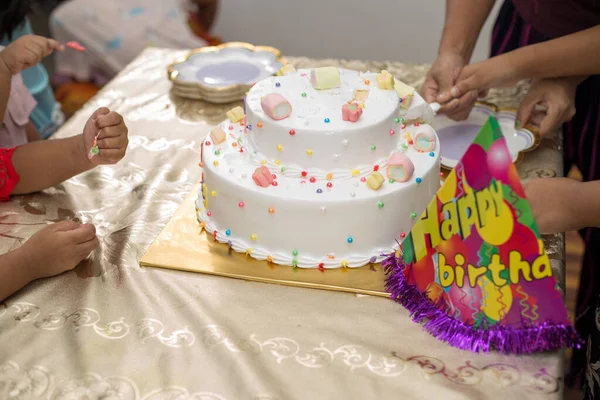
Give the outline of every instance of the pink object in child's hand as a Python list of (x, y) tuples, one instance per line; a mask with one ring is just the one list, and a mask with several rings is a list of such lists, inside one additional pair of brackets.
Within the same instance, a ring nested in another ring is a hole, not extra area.
[(66, 43), (66, 47), (68, 47), (77, 51), (85, 51), (85, 47), (84, 47), (76, 41), (71, 41)]

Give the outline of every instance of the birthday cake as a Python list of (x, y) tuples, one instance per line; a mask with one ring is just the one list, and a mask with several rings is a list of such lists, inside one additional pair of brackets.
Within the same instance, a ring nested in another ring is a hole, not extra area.
[(201, 158), (203, 173), (196, 209), (201, 226), (219, 242), (259, 260), (302, 268), (320, 268), (358, 267), (380, 261), (396, 248), (410, 230), (440, 187), (439, 141), (429, 122), (433, 115), (426, 103), (413, 89), (394, 79), (388, 72), (366, 73), (328, 67), (309, 70), (287, 70), (284, 74), (260, 81), (251, 88), (246, 97), (244, 107), (231, 110), (226, 120), (213, 129), (203, 142)]

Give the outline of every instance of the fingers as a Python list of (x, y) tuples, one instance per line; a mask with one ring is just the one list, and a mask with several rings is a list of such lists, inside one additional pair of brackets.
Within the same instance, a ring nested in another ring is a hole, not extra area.
[(471, 91), (457, 99), (454, 99), (447, 103), (442, 106), (438, 112), (445, 114), (449, 117), (454, 120), (463, 120), (467, 118), (477, 98), (478, 94), (476, 91)]
[(77, 244), (77, 250), (80, 255), (84, 258), (86, 257), (99, 246), (99, 240), (95, 235), (93, 238), (85, 242)]
[(96, 237), (96, 230), (93, 224), (80, 224), (77, 228), (65, 232), (65, 233), (73, 243), (81, 244), (90, 241)]
[(110, 111), (106, 108), (102, 108), (97, 111), (96, 120), (95, 125), (99, 130), (105, 128), (118, 125), (123, 123), (123, 119), (121, 115), (113, 111)]
[(127, 136), (117, 133), (117, 135), (112, 137), (110, 136), (106, 136), (103, 138), (99, 138), (106, 132), (108, 132), (108, 135), (113, 134), (111, 128), (108, 128), (102, 131), (97, 142), (99, 149), (120, 149), (128, 147), (128, 140)]
[(435, 102), (438, 95), (438, 86), (434, 79), (433, 79), (428, 75), (424, 82), (419, 90), (419, 92), (425, 101), (429, 103)]
[(110, 111), (108, 108), (104, 107), (100, 107), (93, 113), (91, 117), (93, 120), (97, 120), (100, 117), (104, 115), (106, 115), (110, 113)]
[(527, 124), (530, 120), (530, 119), (535, 107), (538, 103), (540, 99), (537, 97), (533, 97), (527, 96), (520, 104), (516, 114), (515, 122), (515, 126), (523, 126)]
[(50, 228), (55, 231), (70, 231), (79, 227), (81, 224), (78, 223), (73, 221), (61, 221), (56, 223), (49, 226), (48, 228)]
[(118, 149), (100, 149), (98, 155), (92, 159), (95, 164), (96, 160), (101, 164), (115, 164), (119, 161), (124, 157), (126, 152), (126, 148), (120, 148)]
[(552, 104), (550, 104), (547, 111), (546, 116), (541, 122), (540, 127), (540, 135), (543, 136), (549, 135), (555, 132), (562, 123), (563, 116), (561, 112), (559, 112), (558, 108)]

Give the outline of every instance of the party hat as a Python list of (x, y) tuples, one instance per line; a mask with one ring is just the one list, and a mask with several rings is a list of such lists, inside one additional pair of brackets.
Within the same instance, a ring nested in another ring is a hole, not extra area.
[(400, 251), (386, 259), (387, 289), (393, 299), (408, 309), (414, 321), (424, 323), (424, 329), (439, 339), (459, 348), (476, 352), (493, 350), (508, 353), (528, 353), (581, 345), (581, 341), (570, 322), (547, 255), (504, 137), (495, 118), (490, 117), (412, 229), (401, 244)]

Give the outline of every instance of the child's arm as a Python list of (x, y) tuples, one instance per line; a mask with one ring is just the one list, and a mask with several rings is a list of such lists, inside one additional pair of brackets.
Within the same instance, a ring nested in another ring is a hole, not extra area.
[[(41, 141), (26, 144), (17, 148), (13, 154), (12, 163), (20, 179), (11, 194), (21, 194), (39, 191), (53, 186), (90, 169), (99, 164), (114, 164), (124, 157), (128, 143), (127, 128), (122, 118), (118, 113), (112, 112), (105, 108), (100, 108), (90, 118), (86, 124), (83, 134), (64, 139)], [(97, 133), (99, 153), (90, 160), (88, 154)]]
[(483, 90), (495, 87), (511, 86), (522, 79), (537, 78), (586, 76), (600, 73), (600, 43), (600, 25), (592, 28), (545, 42), (523, 47), (518, 49), (463, 68), (457, 82), (450, 92), (445, 93), (438, 98), (439, 102), (444, 103), (452, 99), (474, 90)]
[(40, 135), (38, 131), (32, 122), (30, 121), (25, 127), (28, 142), (32, 142), (37, 141), (41, 139)]
[(544, 178), (532, 180), (524, 184), (524, 190), (532, 209), (540, 233), (544, 234), (578, 230), (588, 227), (600, 227), (600, 181), (581, 182), (567, 178)]

